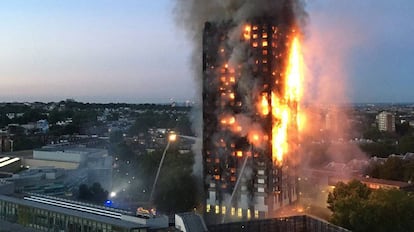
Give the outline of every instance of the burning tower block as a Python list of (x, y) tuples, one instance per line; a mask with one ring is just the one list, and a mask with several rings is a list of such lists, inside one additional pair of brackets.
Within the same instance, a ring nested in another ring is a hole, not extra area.
[(298, 105), (301, 95), (301, 61), (299, 35), (295, 28), (291, 15), (287, 14), (277, 17), (253, 17), (242, 26), (227, 22), (207, 22), (204, 27), (203, 42), (203, 154), (205, 185), (205, 214), (207, 220), (218, 222), (272, 217), (283, 207), (297, 201), (297, 181), (295, 168), (297, 151)]

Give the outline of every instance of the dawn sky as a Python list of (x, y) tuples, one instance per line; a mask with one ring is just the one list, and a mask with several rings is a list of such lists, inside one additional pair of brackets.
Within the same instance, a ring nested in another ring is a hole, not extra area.
[[(153, 102), (169, 102), (171, 98), (180, 101), (195, 99), (196, 88), (190, 65), (191, 46), (183, 31), (176, 26), (173, 17), (173, 0), (142, 1), (138, 0), (68, 0), (64, 1), (48, 0), (5, 0), (0, 2), (0, 101), (56, 101), (71, 98), (81, 101), (98, 102), (128, 102), (132, 103)], [(414, 102), (414, 80), (413, 76), (414, 70), (414, 2), (410, 0), (308, 0), (309, 21), (307, 31), (308, 38), (317, 35), (322, 38), (327, 34), (339, 33), (333, 36), (325, 36), (331, 39), (330, 48), (334, 54), (337, 42), (346, 72), (342, 74), (347, 80), (349, 99), (358, 102)]]

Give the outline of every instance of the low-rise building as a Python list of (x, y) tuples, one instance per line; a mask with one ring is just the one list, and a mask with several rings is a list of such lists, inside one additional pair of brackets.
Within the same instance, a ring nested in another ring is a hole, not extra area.
[(17, 157), (12, 157), (7, 156), (3, 157), (0, 157), (0, 172), (6, 172), (13, 173), (19, 170), (21, 170), (20, 169), (22, 163), (21, 159)]
[[(33, 157), (29, 157), (24, 159), (23, 165), (32, 168), (50, 166), (67, 170), (72, 170), (76, 175), (83, 176), (78, 179), (82, 182), (75, 181), (79, 184), (86, 183), (91, 184), (95, 182), (100, 183), (103, 188), (109, 191), (112, 187), (112, 156), (108, 156), (108, 151), (104, 149), (87, 148), (82, 146), (64, 145), (66, 146), (56, 145), (50, 145), (33, 151)], [(83, 177), (85, 173), (86, 178)], [(82, 175), (78, 174), (82, 172)]]
[(149, 216), (136, 215), (132, 212), (78, 202), (71, 201), (63, 199), (33, 195), (20, 196), (14, 195), (12, 196), (0, 195), (0, 219), (42, 231), (102, 231), (125, 232), (144, 232), (153, 229), (168, 228), (168, 217), (164, 216)]

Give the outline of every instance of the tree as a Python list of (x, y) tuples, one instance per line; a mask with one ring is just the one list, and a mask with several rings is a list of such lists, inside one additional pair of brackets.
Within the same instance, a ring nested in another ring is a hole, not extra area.
[(367, 186), (356, 180), (353, 180), (347, 184), (340, 182), (336, 185), (334, 191), (328, 195), (328, 208), (333, 212), (331, 220), (333, 223), (344, 227), (353, 229), (355, 222), (360, 221), (359, 215), (354, 212), (360, 212), (363, 208), (363, 204), (364, 200), (367, 200), (369, 195), (370, 195), (371, 191)]
[(371, 127), (369, 128), (363, 132), (363, 137), (366, 139), (370, 139), (375, 141), (379, 140), (382, 136), (382, 133), (378, 130), (379, 129), (375, 127)]
[(196, 206), (197, 196), (196, 182), (195, 178), (192, 174), (192, 167), (194, 163), (193, 153), (181, 154), (173, 150), (166, 158), (160, 177), (155, 194), (155, 203), (159, 211), (167, 213), (184, 212), (191, 210)]
[[(192, 169), (194, 162), (194, 155), (190, 153), (181, 154), (175, 146), (171, 145), (170, 149), (167, 152), (154, 193), (154, 204), (159, 211), (164, 213), (179, 212), (183, 212), (191, 210), (196, 206), (198, 193), (195, 188), (196, 184), (196, 180), (192, 173)], [(132, 163), (119, 162), (119, 168), (124, 171), (127, 170), (132, 175), (137, 177), (136, 181), (130, 183), (134, 186), (130, 189), (135, 188), (134, 196), (139, 201), (148, 201), (155, 177), (163, 152), (161, 149), (156, 151), (138, 156), (132, 156), (128, 155), (128, 159)], [(128, 154), (128, 146), (121, 144), (126, 153), (123, 155), (119, 152), (119, 160), (126, 159), (125, 154)], [(115, 178), (122, 180), (124, 176), (116, 176), (115, 172)]]
[(390, 156), (385, 163), (381, 164), (379, 163), (375, 163), (369, 166), (366, 172), (366, 174), (374, 178), (378, 178), (382, 179), (400, 181), (406, 182), (414, 179), (414, 160), (404, 160), (397, 157)]
[(397, 157), (389, 157), (380, 170), (380, 178), (383, 179), (393, 180), (398, 181), (402, 181), (404, 176), (403, 177), (404, 173), (403, 167), (404, 161), (401, 159)]
[(412, 133), (412, 129), (410, 125), (409, 126), (409, 122), (405, 122), (400, 124), (398, 122), (396, 125), (396, 133), (400, 135), (400, 136), (404, 136), (408, 135)]
[(414, 136), (404, 136), (402, 137), (401, 137), (398, 143), (398, 152), (402, 154), (405, 153), (410, 152), (414, 152)]
[(392, 231), (397, 232), (414, 231), (414, 197), (408, 193), (395, 189), (384, 190), (386, 189), (371, 190), (365, 185), (355, 180), (345, 184), (341, 182), (337, 184), (333, 192), (328, 195), (328, 207), (332, 212), (331, 221), (335, 224), (346, 228), (356, 232), (373, 231), (381, 232)]
[(394, 144), (390, 142), (375, 142), (371, 143), (363, 143), (358, 146), (362, 149), (361, 150), (368, 154), (372, 156), (387, 157), (391, 154), (396, 153), (397, 151), (395, 144)]
[(392, 231), (397, 232), (410, 231), (414, 231), (414, 198), (403, 191), (395, 189), (386, 190), (384, 189), (378, 189), (380, 190), (373, 191), (369, 198), (365, 203), (365, 208), (361, 213), (362, 217), (355, 231), (374, 231), (383, 232)]
[(112, 131), (109, 136), (109, 140), (111, 144), (120, 144), (118, 143), (122, 142), (123, 138), (123, 132), (119, 130), (114, 130), (116, 131)]
[(39, 136), (35, 137), (20, 136), (16, 136), (14, 139), (14, 142), (13, 147), (14, 151), (24, 150), (28, 150), (41, 147), (45, 144), (44, 143)]

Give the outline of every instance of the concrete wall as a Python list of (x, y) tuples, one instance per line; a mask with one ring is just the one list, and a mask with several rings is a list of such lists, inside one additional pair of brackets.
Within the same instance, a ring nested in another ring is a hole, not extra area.
[(14, 192), (15, 188), (15, 186), (13, 182), (7, 182), (3, 180), (0, 180), (0, 194), (3, 195), (12, 194)]
[(79, 163), (83, 162), (86, 158), (84, 153), (79, 152), (63, 151), (52, 151), (34, 150), (33, 153), (33, 158), (35, 159), (48, 160), (58, 161), (69, 162), (74, 162)]
[(24, 159), (23, 161), (23, 165), (26, 166), (35, 167), (39, 167), (52, 166), (57, 168), (70, 169), (77, 169), (79, 165), (79, 163), (71, 162), (54, 161), (48, 160), (44, 160), (28, 159)]

